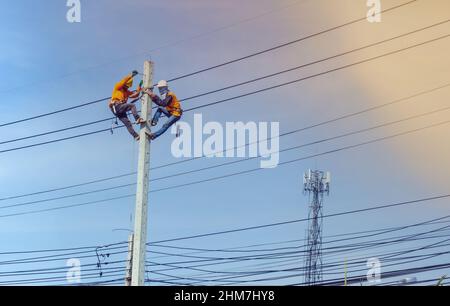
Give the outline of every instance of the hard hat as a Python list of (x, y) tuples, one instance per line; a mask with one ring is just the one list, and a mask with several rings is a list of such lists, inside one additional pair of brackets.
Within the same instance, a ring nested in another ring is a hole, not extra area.
[(128, 80), (126, 84), (127, 87), (130, 88), (133, 86), (133, 79), (132, 78)]
[(168, 87), (168, 82), (164, 80), (160, 80), (157, 85), (158, 88), (164, 87)]

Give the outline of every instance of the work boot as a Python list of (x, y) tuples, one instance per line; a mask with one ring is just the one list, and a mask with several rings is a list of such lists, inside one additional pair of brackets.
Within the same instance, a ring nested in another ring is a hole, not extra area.
[(152, 135), (154, 135), (149, 131), (146, 130), (145, 133), (147, 137), (151, 140), (153, 140), (152, 136), (153, 137)]
[(140, 124), (145, 123), (145, 120), (142, 118), (140, 118), (136, 120), (136, 124)]

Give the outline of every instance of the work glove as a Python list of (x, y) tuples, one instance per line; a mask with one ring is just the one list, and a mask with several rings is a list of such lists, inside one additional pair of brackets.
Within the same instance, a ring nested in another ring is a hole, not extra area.
[(140, 92), (142, 91), (143, 84), (143, 80), (141, 80), (137, 88), (137, 91)]

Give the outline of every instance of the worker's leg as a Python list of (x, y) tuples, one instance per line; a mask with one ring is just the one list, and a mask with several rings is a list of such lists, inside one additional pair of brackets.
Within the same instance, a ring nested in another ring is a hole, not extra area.
[(160, 136), (164, 133), (174, 124), (182, 117), (179, 116), (169, 116), (168, 120), (165, 122), (161, 129), (154, 133), (153, 135), (153, 139), (155, 139)]
[(162, 114), (164, 114), (168, 117), (172, 116), (170, 114), (165, 108), (159, 107), (155, 113), (152, 120), (152, 126), (158, 125), (157, 124)]
[(122, 104), (124, 105), (123, 108), (125, 111), (126, 112), (131, 111), (132, 114), (136, 121), (141, 117), (139, 116), (135, 105), (133, 104)]
[(162, 112), (161, 108), (158, 108), (153, 117), (152, 120), (151, 124), (152, 126), (156, 126), (160, 117), (162, 113)]
[(126, 115), (124, 116), (118, 117), (121, 122), (125, 125), (129, 133), (135, 138), (137, 138), (139, 136), (134, 129), (132, 124)]
[(135, 131), (127, 115), (127, 111), (133, 109), (127, 106), (129, 104), (117, 104), (119, 105), (115, 105), (112, 111), (116, 116), (125, 126), (130, 134), (135, 138), (139, 136)]

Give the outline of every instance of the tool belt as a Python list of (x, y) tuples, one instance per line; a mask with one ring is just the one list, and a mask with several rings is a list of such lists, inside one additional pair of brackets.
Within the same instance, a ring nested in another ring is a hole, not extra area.
[(116, 110), (116, 106), (122, 104), (123, 104), (123, 102), (116, 100), (111, 100), (109, 104), (109, 106), (111, 110), (113, 113), (113, 114), (117, 115)]

